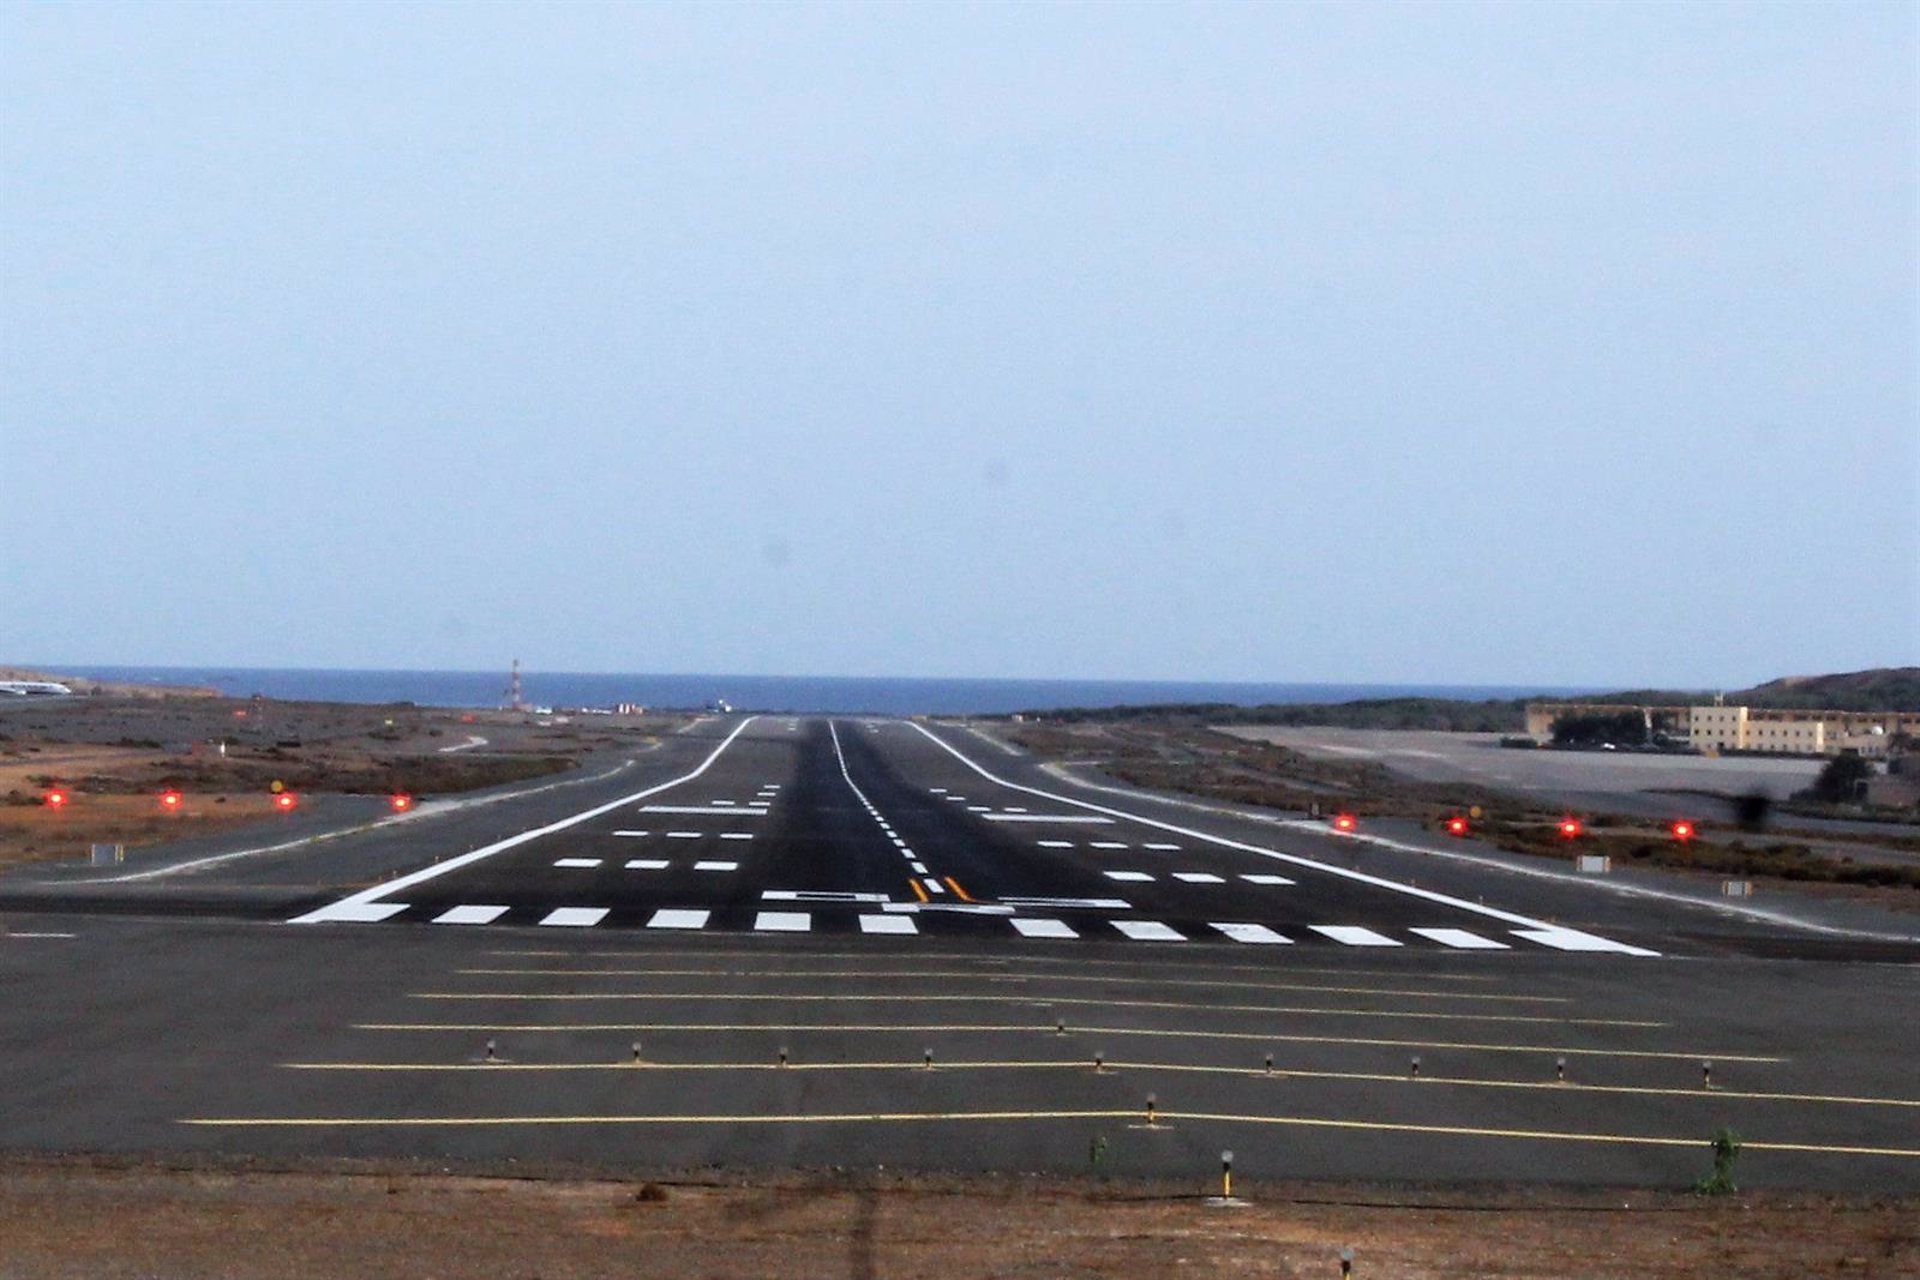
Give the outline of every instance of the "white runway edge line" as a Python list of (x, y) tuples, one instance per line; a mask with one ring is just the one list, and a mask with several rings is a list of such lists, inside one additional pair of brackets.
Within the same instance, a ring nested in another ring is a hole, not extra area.
[(1655, 951), (1584, 934), (1545, 921), (1301, 856), (1254, 845), (1100, 804), (1020, 784), (996, 776), (936, 734), (916, 722), (908, 721), (909, 725), (981, 777), (1002, 787), (1213, 844), (1308, 868), (1334, 876), (1458, 909), (1530, 930), (1553, 934), (1556, 943), (1565, 944), (1571, 935), (1590, 940), (1596, 949), (1637, 956), (1657, 956)]
[(700, 777), (757, 717), (748, 716), (692, 771), (669, 781), (588, 809), (549, 825), (530, 830), (382, 884), (376, 885), (289, 921), (297, 925), (338, 921), (357, 922), (383, 918), (404, 909), (404, 905), (379, 901), (392, 894), (482, 860), (499, 853), (612, 812)]

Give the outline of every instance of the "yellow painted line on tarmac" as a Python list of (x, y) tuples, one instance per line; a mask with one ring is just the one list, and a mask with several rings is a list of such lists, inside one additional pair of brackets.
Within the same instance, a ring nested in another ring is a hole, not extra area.
[(1021, 981), (1213, 989), (1300, 991), (1337, 994), (1377, 995), (1413, 998), (1549, 1004), (1573, 1004), (1570, 997), (1446, 991), (1304, 983), (1221, 981), (1104, 975), (995, 973), (970, 970), (842, 970), (838, 969), (798, 970), (785, 968), (773, 973), (745, 969), (643, 968), (462, 968), (451, 971), (462, 976), (523, 976), (711, 977), (762, 980), (837, 979), (877, 980), (949, 978), (995, 981)]
[(929, 896), (924, 888), (917, 879), (910, 879), (908, 882), (912, 890), (922, 904), (930, 901)]
[(954, 877), (949, 876), (944, 878), (944, 881), (956, 896), (964, 903), (973, 904), (978, 901), (970, 896)]
[[(663, 1023), (630, 1021), (614, 1023), (364, 1023), (351, 1026), (356, 1031), (417, 1033), (422, 1032), (616, 1033), (643, 1032), (809, 1032), (855, 1034), (891, 1033), (920, 1034), (935, 1032), (1002, 1033), (1055, 1036), (1055, 1027), (1025, 1024)], [(1071, 1025), (1071, 1032), (1119, 1037), (1172, 1037), (1188, 1040), (1214, 1040), (1435, 1049), (1486, 1052), (1520, 1052), (1577, 1056), (1756, 1064), (1776, 1064), (1788, 1061), (1786, 1057), (1695, 1051), (1641, 1050), (1550, 1045), (1452, 1042), (1428, 1039), (1403, 1039), (1157, 1028), (1135, 1028)]]
[[(609, 958), (650, 959), (677, 954), (703, 959), (719, 957), (765, 958), (765, 952), (720, 947), (680, 950), (665, 946), (656, 948), (595, 949), (571, 950), (523, 948), (489, 950), (486, 955), (558, 958)], [(1194, 969), (1216, 972), (1274, 973), (1279, 965), (1234, 964), (1163, 959), (1156, 956), (1151, 966), (1156, 971)], [(1018, 960), (1023, 965), (1067, 966), (1073, 968), (1141, 968), (1139, 960), (1069, 959), (1026, 954)], [(1282, 961), (1286, 973), (1352, 977), (1407, 978), (1407, 972), (1392, 969), (1295, 967)], [(1415, 975), (1425, 980), (1471, 983), (1493, 982), (1500, 979), (1493, 974), (1432, 972), (1420, 971)], [(944, 961), (965, 961), (976, 958), (977, 951), (962, 951), (960, 939), (925, 939), (930, 946), (952, 945), (936, 953)], [(1420, 952), (1423, 961), (1443, 957), (1465, 963), (1484, 963), (1493, 958), (1483, 953)], [(810, 951), (799, 953), (810, 959), (872, 960), (872, 952)], [(1013, 972), (1010, 961), (979, 957), (983, 974)], [(1529, 952), (1500, 953), (1507, 958), (1538, 954)]]
[[(1558, 1092), (1671, 1097), (1715, 1101), (1731, 1099), (1811, 1104), (1920, 1108), (1920, 1099), (1701, 1088), (1607, 1085), (1552, 1081), (1440, 1076), (1410, 1077), (1404, 1074), (1306, 1069), (1277, 1065), (1269, 1072), (1262, 1066), (1192, 1064), (1104, 1060), (1100, 1075), (1131, 1071), (1183, 1074), (1213, 1074), (1262, 1079), (1381, 1082), (1420, 1088), (1451, 1087), (1539, 1090)], [(977, 1070), (1068, 1070), (1092, 1074), (1088, 1058), (1069, 1060), (937, 1060), (931, 1068), (921, 1061), (900, 1060), (804, 1063), (717, 1061), (698, 1062), (616, 1061), (537, 1063), (506, 1062), (410, 1063), (372, 1062), (288, 1062), (279, 1065), (288, 1070), (378, 1073), (495, 1072), (634, 1072), (844, 1071), (959, 1072)]]
[[(784, 1125), (887, 1124), (939, 1122), (1009, 1122), (1138, 1119), (1141, 1111), (1130, 1108), (1017, 1111), (724, 1114), (666, 1114), (349, 1117), (210, 1117), (181, 1119), (178, 1123), (202, 1127), (253, 1128), (419, 1128), (567, 1126)], [(1708, 1142), (1695, 1137), (1456, 1126), (1323, 1118), (1171, 1111), (1160, 1111), (1160, 1120), (1316, 1128), (1484, 1138), (1706, 1149)], [(1820, 1154), (1920, 1158), (1920, 1149), (1743, 1140), (1742, 1149)]]
[(1661, 1021), (1570, 1018), (1535, 1015), (1459, 1012), (1349, 1009), (1302, 1006), (1238, 1005), (1204, 1005), (1174, 1001), (1113, 1000), (1088, 997), (1050, 997), (985, 994), (795, 994), (694, 992), (682, 993), (638, 992), (413, 992), (408, 998), (441, 1001), (569, 1002), (624, 1001), (838, 1003), (984, 1003), (1062, 1006), (1089, 1006), (1107, 1009), (1172, 1009), (1196, 1012), (1280, 1014), (1346, 1017), (1550, 1024), (1572, 1026), (1656, 1029), (1669, 1025)]

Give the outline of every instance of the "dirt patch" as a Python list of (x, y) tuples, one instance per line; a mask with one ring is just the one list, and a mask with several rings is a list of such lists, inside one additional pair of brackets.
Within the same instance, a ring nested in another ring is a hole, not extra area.
[(1274, 1184), (1246, 1188), (1247, 1205), (1215, 1209), (1199, 1193), (1018, 1179), (916, 1181), (791, 1179), (727, 1185), (570, 1180), (507, 1180), (431, 1174), (191, 1171), (22, 1160), (0, 1167), (0, 1275), (97, 1280), (134, 1276), (307, 1277), (683, 1277), (689, 1280), (740, 1276), (997, 1278), (1206, 1276), (1337, 1277), (1341, 1249), (1354, 1249), (1354, 1276), (1422, 1280), (1464, 1276), (1551, 1280), (1914, 1274), (1920, 1262), (1920, 1201), (1790, 1194), (1705, 1199), (1640, 1191), (1428, 1193), (1400, 1188)]

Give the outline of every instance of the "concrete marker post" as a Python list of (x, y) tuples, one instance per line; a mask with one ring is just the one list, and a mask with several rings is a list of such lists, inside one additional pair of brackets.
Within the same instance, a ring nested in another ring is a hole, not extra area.
[(1226, 1149), (1221, 1152), (1222, 1172), (1222, 1186), (1221, 1199), (1226, 1200), (1232, 1200), (1232, 1175), (1233, 1153), (1231, 1149)]
[(642, 1054), (642, 1043), (638, 1040), (634, 1040), (631, 1045), (631, 1052), (632, 1062), (637, 1065), (641, 1063), (643, 1059)]
[(1145, 1120), (1147, 1127), (1151, 1128), (1157, 1126), (1157, 1095), (1149, 1092), (1145, 1101)]
[(1555, 1070), (1557, 1082), (1564, 1083), (1566, 1078), (1566, 1059), (1563, 1055), (1556, 1058)]
[(490, 1038), (485, 1042), (484, 1060), (489, 1063), (495, 1063), (499, 1061), (497, 1050), (497, 1040)]
[(1701, 1065), (1702, 1083), (1702, 1087), (1708, 1089), (1712, 1088), (1712, 1065), (1711, 1061), (1702, 1061)]
[(787, 1068), (789, 1060), (789, 1049), (784, 1045), (779, 1048), (777, 1063), (779, 1068)]
[(924, 1050), (923, 1057), (923, 1069), (929, 1071), (933, 1069), (934, 1061), (933, 1051), (930, 1046)]
[(1266, 1053), (1264, 1060), (1264, 1071), (1266, 1075), (1271, 1076), (1274, 1074), (1274, 1057), (1272, 1053)]
[(1104, 1059), (1104, 1051), (1096, 1051), (1093, 1056), (1093, 1067), (1096, 1074), (1104, 1073), (1106, 1069)]
[(1410, 1058), (1409, 1069), (1410, 1079), (1417, 1080), (1420, 1075), (1421, 1063), (1419, 1055), (1414, 1055)]

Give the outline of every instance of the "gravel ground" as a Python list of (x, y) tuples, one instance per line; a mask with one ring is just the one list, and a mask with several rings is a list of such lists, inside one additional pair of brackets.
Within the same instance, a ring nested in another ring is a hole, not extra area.
[(1888, 1276), (1920, 1274), (1920, 1202), (1795, 1195), (1706, 1198), (1642, 1192), (1451, 1191), (1301, 1184), (1244, 1187), (1247, 1205), (1213, 1208), (1195, 1190), (1018, 1181), (861, 1184), (845, 1179), (726, 1185), (486, 1178), (402, 1172), (263, 1172), (175, 1169), (22, 1159), (0, 1164), (0, 1277), (105, 1280), (120, 1277), (498, 1277), (555, 1280), (596, 1277), (966, 1277), (1338, 1276), (1340, 1249), (1354, 1248), (1354, 1276), (1552, 1278)]

